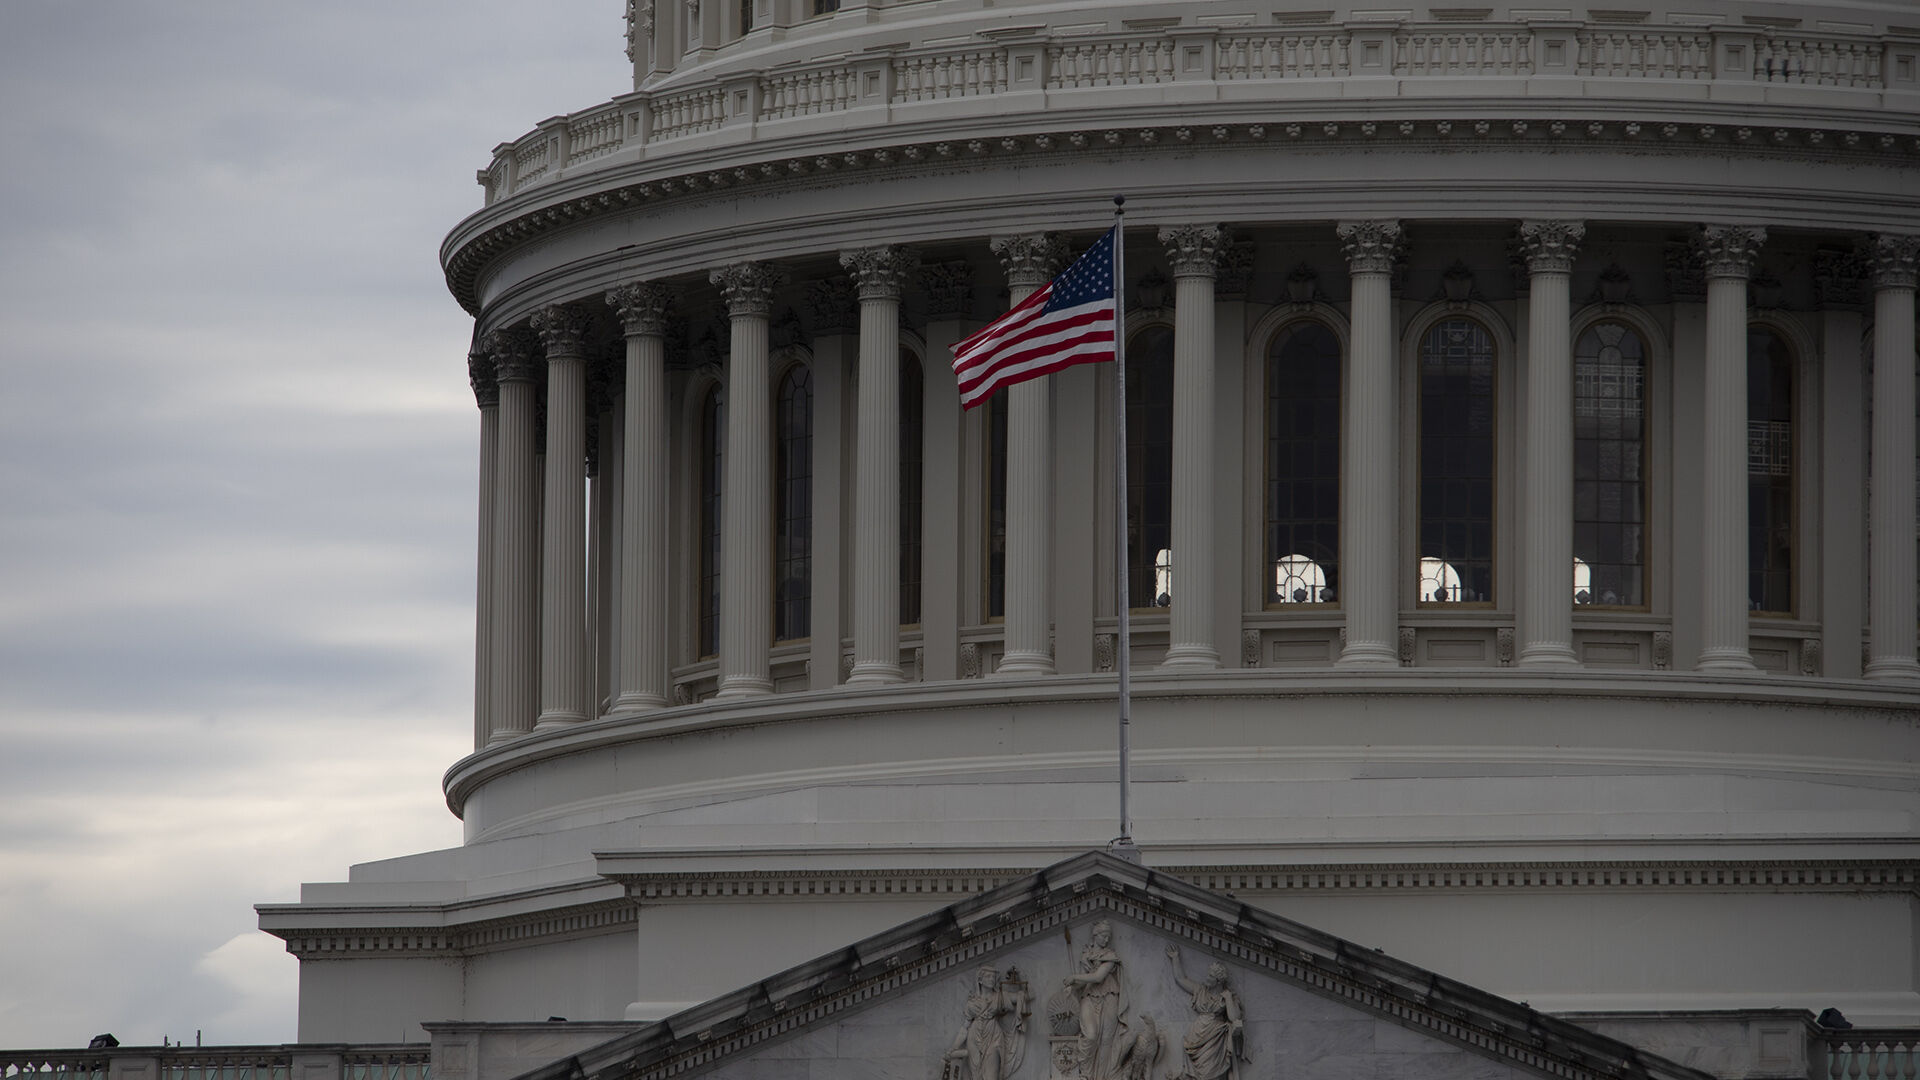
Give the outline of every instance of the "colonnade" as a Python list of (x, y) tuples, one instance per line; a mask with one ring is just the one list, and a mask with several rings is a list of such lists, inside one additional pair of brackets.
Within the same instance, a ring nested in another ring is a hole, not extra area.
[[(475, 740), (498, 743), (528, 732), (669, 705), (669, 410), (665, 343), (673, 294), (663, 282), (632, 282), (604, 294), (625, 335), (624, 405), (612, 475), (618, 477), (617, 613), (610, 619), (605, 702), (590, 683), (585, 473), (587, 311), (578, 302), (545, 307), (530, 318), (531, 332), (494, 331), (476, 343), (469, 367), (482, 421)], [(1399, 220), (1354, 220), (1336, 224), (1352, 286), (1342, 432), (1341, 612), (1346, 629), (1337, 667), (1397, 667), (1401, 599), (1398, 346), (1391, 279), (1407, 235)], [(1566, 573), (1574, 561), (1571, 274), (1586, 228), (1579, 220), (1522, 221), (1517, 242), (1525, 264), (1527, 337), (1520, 536), (1526, 553), (1517, 609), (1519, 667), (1577, 669)], [(711, 271), (729, 320), (722, 568), (717, 698), (744, 699), (772, 693), (772, 436), (769, 319), (783, 272), (769, 263), (740, 263)], [(1747, 291), (1766, 230), (1744, 225), (1705, 225), (1698, 236), (1706, 278), (1701, 494), (1703, 499), (1698, 671), (1754, 672), (1748, 641), (1747, 536)], [(918, 260), (910, 248), (888, 245), (840, 252), (859, 299), (853, 663), (848, 685), (900, 683), (898, 348), (902, 291)], [(1873, 400), (1868, 679), (1920, 679), (1916, 658), (1914, 412), (1914, 303), (1920, 236), (1868, 237), (1874, 316)], [(1175, 285), (1172, 543), (1182, 581), (1215, 581), (1214, 411), (1216, 269), (1228, 234), (1208, 222), (1159, 230)], [(1009, 391), (1004, 648), (997, 675), (1051, 674), (1052, 378), (1020, 384)], [(1209, 587), (1183, 588), (1170, 613), (1165, 669), (1203, 672), (1221, 666)], [(1056, 235), (1038, 233), (991, 238), (1013, 305), (1062, 269), (1070, 252)], [(538, 468), (535, 381), (546, 374), (545, 475)]]

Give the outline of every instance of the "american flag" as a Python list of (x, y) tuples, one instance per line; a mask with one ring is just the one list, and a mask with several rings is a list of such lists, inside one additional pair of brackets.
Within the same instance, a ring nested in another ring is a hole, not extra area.
[(1077, 261), (1009, 312), (974, 335), (953, 346), (954, 363), (963, 409), (970, 409), (986, 401), (998, 389), (1079, 364), (1112, 360), (1115, 356), (1115, 321), (1114, 248), (1119, 234), (1117, 225), (1086, 251)]

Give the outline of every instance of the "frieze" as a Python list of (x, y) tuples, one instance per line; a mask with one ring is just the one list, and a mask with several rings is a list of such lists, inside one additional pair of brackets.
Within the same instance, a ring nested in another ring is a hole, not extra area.
[[(531, 239), (590, 218), (626, 212), (641, 205), (700, 196), (705, 192), (758, 185), (855, 182), (854, 172), (952, 169), (952, 159), (1041, 154), (1070, 155), (1089, 145), (1143, 149), (1162, 146), (1191, 154), (1199, 144), (1161, 138), (1161, 128), (1071, 130), (1020, 139), (939, 140), (836, 155), (799, 155), (720, 170), (701, 168), (642, 180), (533, 207), (466, 240), (448, 258), (445, 269), (449, 289), (470, 313), (479, 314), (474, 288), (480, 269), (490, 260)], [(1266, 124), (1225, 124), (1208, 129), (1227, 133), (1207, 140), (1207, 147), (1229, 147), (1265, 143), (1281, 132), (1288, 142), (1304, 146), (1359, 140), (1402, 143), (1411, 149), (1425, 149), (1468, 140), (1491, 143), (1586, 144), (1686, 153), (1703, 144), (1723, 150), (1830, 163), (1846, 157), (1920, 159), (1920, 137), (1813, 127), (1770, 128), (1766, 138), (1739, 139), (1738, 129), (1655, 121), (1563, 121), (1422, 119), (1377, 125), (1373, 136), (1362, 136), (1356, 124), (1289, 124), (1278, 130)]]

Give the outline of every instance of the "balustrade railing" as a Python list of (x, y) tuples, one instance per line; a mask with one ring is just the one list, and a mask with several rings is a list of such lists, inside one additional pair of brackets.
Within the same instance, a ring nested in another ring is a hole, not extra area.
[[(1019, 89), (1067, 90), (1156, 86), (1169, 83), (1329, 80), (1328, 98), (1343, 94), (1336, 81), (1354, 76), (1355, 35), (1380, 31), (1276, 27), (1208, 32), (1141, 32), (1020, 40), (996, 46), (891, 48), (862, 59), (838, 57), (794, 64), (761, 74), (729, 73), (695, 85), (639, 92), (543, 127), (501, 150), (480, 177), (490, 201), (624, 148), (662, 144), (736, 125), (791, 121), (866, 106), (902, 106), (1005, 94), (1017, 88), (1010, 74), (1019, 69)], [(1559, 70), (1588, 80), (1713, 80), (1857, 90), (1887, 90), (1890, 42), (1849, 35), (1775, 31), (1588, 26), (1572, 33), (1571, 66)], [(1402, 26), (1386, 30), (1387, 72), (1398, 79), (1527, 78), (1540, 74), (1542, 31), (1522, 25)], [(1604, 84), (1586, 92), (1604, 96)]]
[(301, 1062), (301, 1080), (431, 1080), (429, 1046), (424, 1043), (363, 1046), (343, 1050), (335, 1047), (293, 1045), (120, 1047), (112, 1049), (0, 1051), (0, 1080), (114, 1080), (117, 1061), (131, 1067), (124, 1073), (162, 1080), (291, 1080), (296, 1058)]
[(1826, 1035), (1827, 1080), (1915, 1080), (1920, 1074), (1920, 1032), (1912, 1029), (1855, 1029)]

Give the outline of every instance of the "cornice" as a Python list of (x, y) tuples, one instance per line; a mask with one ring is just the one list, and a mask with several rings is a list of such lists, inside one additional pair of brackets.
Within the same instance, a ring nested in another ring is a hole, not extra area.
[[(811, 903), (909, 899), (946, 904), (982, 895), (1034, 873), (1035, 866), (897, 869), (740, 870), (650, 872), (619, 870), (622, 853), (605, 853), (601, 876), (624, 887), (628, 899), (569, 902), (563, 893), (544, 892), (557, 906), (464, 924), (427, 928), (377, 924), (393, 908), (276, 904), (277, 926), (263, 928), (286, 941), (287, 952), (305, 959), (349, 959), (366, 956), (459, 957), (501, 949), (612, 934), (634, 925), (644, 907), (725, 903)], [(1503, 860), (1301, 864), (1190, 864), (1155, 867), (1154, 871), (1198, 888), (1242, 899), (1296, 895), (1421, 897), (1426, 895), (1648, 893), (1685, 894), (1780, 893), (1910, 893), (1920, 890), (1920, 859), (1728, 860), (1693, 859), (1633, 861), (1579, 860), (1553, 861)], [(284, 926), (304, 914), (332, 922), (357, 910), (369, 917), (369, 926)], [(459, 905), (407, 905), (407, 914), (454, 916)]]
[(459, 224), (442, 245), (442, 263), (450, 292), (472, 314), (479, 315), (476, 282), (488, 264), (531, 242), (585, 223), (640, 210), (654, 211), (752, 192), (770, 194), (799, 187), (837, 186), (887, 177), (963, 170), (985, 162), (1066, 160), (1085, 153), (1187, 154), (1204, 149), (1246, 148), (1450, 150), (1603, 148), (1642, 154), (1746, 156), (1834, 163), (1920, 163), (1920, 134), (1799, 122), (1756, 125), (1742, 108), (1712, 103), (1685, 102), (1686, 121), (1674, 119), (1673, 105), (1637, 118), (1567, 114), (1514, 113), (1456, 119), (1436, 117), (1418, 103), (1393, 103), (1411, 115), (1395, 116), (1383, 108), (1310, 120), (1249, 120), (1219, 102), (1209, 106), (1224, 119), (1127, 125), (1127, 112), (1090, 116), (1087, 126), (1026, 132), (1012, 116), (1004, 133), (981, 134), (975, 117), (967, 134), (935, 138), (926, 124), (904, 129), (909, 138), (869, 142), (847, 142), (845, 133), (734, 145), (644, 162), (592, 170), (502, 199)]

